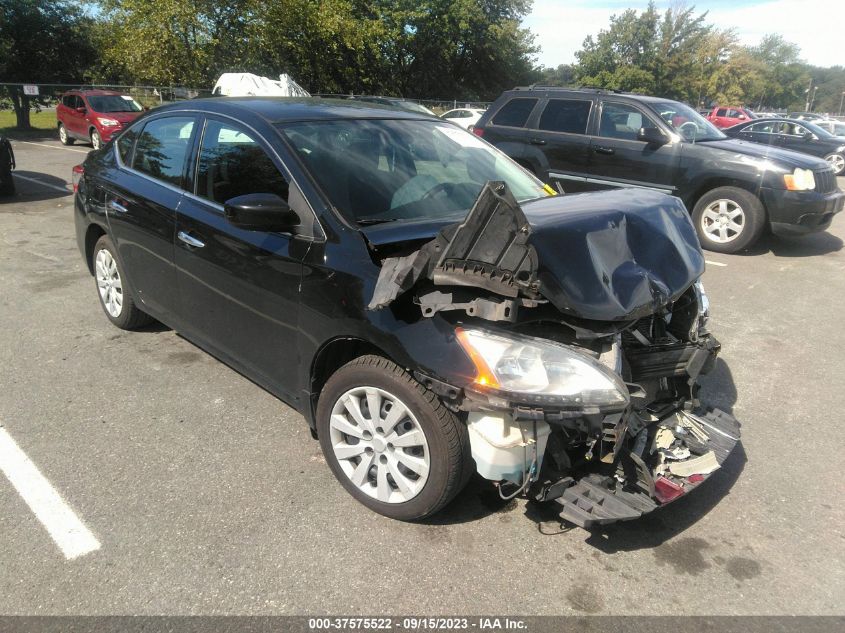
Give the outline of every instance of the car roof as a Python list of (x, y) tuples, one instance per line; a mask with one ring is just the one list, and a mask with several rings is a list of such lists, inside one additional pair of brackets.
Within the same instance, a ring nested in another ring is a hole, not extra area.
[(68, 91), (64, 94), (79, 94), (87, 96), (102, 96), (115, 95), (122, 96), (127, 93), (124, 93), (117, 91), (102, 89), (88, 89), (82, 88)]
[(303, 121), (370, 118), (375, 119), (415, 119), (430, 120), (434, 117), (420, 113), (396, 109), (392, 107), (360, 100), (326, 99), (317, 97), (305, 98), (273, 97), (253, 97), (220, 97), (191, 100), (163, 106), (156, 108), (154, 112), (163, 112), (175, 110), (200, 110), (232, 116), (247, 114), (256, 115), (271, 123), (281, 123)]
[(552, 93), (550, 94), (566, 93), (624, 98), (629, 98), (637, 101), (653, 103), (654, 102), (668, 102), (677, 101), (673, 99), (639, 94), (638, 93), (590, 88), (572, 88), (549, 86), (531, 86), (527, 87), (517, 87), (505, 92), (508, 94), (517, 94)]

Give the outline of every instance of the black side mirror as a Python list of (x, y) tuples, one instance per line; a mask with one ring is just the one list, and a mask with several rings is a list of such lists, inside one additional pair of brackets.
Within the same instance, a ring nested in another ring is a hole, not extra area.
[(641, 127), (637, 136), (637, 140), (646, 142), (651, 145), (663, 145), (668, 143), (669, 139), (659, 128), (653, 127)]
[(236, 197), (224, 202), (224, 217), (234, 226), (248, 230), (272, 232), (292, 232), (294, 228), (300, 224), (300, 220), (296, 212), (291, 209), (287, 202), (274, 193), (254, 193)]

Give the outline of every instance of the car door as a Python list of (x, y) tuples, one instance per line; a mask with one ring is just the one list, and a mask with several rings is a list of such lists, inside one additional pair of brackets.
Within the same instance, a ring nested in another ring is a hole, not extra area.
[(811, 132), (801, 124), (786, 122), (781, 125), (779, 133), (775, 135), (776, 139), (775, 141), (778, 146), (783, 148), (801, 152), (806, 152), (811, 149), (809, 146), (809, 141), (805, 136)]
[(757, 123), (748, 124), (736, 133), (736, 138), (740, 139), (768, 145), (774, 145), (776, 136), (775, 131), (779, 128), (780, 124), (776, 122), (761, 122)]
[(256, 131), (233, 121), (208, 115), (198, 147), (194, 180), (194, 193), (186, 196), (178, 211), (175, 255), (181, 319), (185, 324), (183, 330), (201, 345), (224, 357), (252, 378), (284, 396), (294, 399), (298, 365), (298, 339), (299, 288), (303, 260), (313, 240), (312, 229), (296, 235), (246, 230), (232, 226), (224, 216), (224, 203), (235, 197), (252, 193), (274, 193), (287, 200), (303, 221), (302, 227), (314, 226), (312, 213), (271, 147)]
[(197, 128), (197, 117), (175, 114), (150, 119), (132, 128), (118, 140), (119, 175), (109, 183), (106, 198), (106, 209), (110, 233), (129, 279), (144, 310), (172, 325), (171, 319), (176, 310), (176, 282), (173, 251), (177, 208), (184, 192), (185, 172), (190, 146)]
[(67, 128), (73, 137), (86, 138), (88, 133), (84, 130), (85, 126), (85, 120), (86, 114), (78, 110), (86, 106), (80, 96), (73, 94), (70, 98), (70, 106), (68, 110)]
[(534, 157), (545, 166), (545, 174), (547, 182), (557, 182), (564, 191), (579, 191), (591, 188), (585, 185), (589, 172), (591, 138), (588, 132), (594, 101), (591, 97), (548, 98), (542, 107), (542, 111), (536, 122), (532, 121), (527, 135), (526, 158)]
[(632, 103), (603, 99), (599, 109), (597, 131), (592, 139), (588, 182), (598, 188), (619, 187), (639, 187), (652, 188), (671, 193), (675, 191), (676, 174), (680, 158), (682, 144), (666, 135), (666, 144), (648, 143), (637, 139), (641, 127), (663, 129), (654, 118), (645, 111)]

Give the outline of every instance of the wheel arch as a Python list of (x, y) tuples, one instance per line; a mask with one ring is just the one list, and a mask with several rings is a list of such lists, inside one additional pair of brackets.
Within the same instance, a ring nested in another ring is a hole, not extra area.
[(107, 232), (99, 224), (91, 223), (88, 227), (85, 234), (85, 261), (90, 274), (94, 276), (93, 257), (94, 248), (97, 242)]
[(699, 200), (706, 194), (715, 189), (723, 187), (735, 187), (746, 191), (758, 199), (765, 214), (765, 221), (769, 223), (769, 214), (764, 200), (759, 194), (759, 185), (742, 179), (727, 177), (714, 177), (706, 180), (696, 187), (685, 202), (691, 215)]
[(307, 408), (307, 420), (312, 433), (316, 439), (316, 416), (317, 404), (320, 393), (331, 375), (344, 365), (358, 357), (371, 354), (381, 356), (396, 363), (385, 351), (373, 343), (356, 336), (338, 336), (324, 343), (318, 350), (312, 361), (309, 377), (309, 400)]

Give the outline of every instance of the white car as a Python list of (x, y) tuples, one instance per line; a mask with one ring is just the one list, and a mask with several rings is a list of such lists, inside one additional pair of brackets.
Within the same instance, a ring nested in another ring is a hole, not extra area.
[(829, 120), (813, 121), (813, 124), (827, 131), (835, 136), (845, 137), (845, 122), (832, 119), (827, 119)]
[(458, 108), (446, 112), (442, 116), (442, 118), (447, 119), (456, 124), (466, 129), (476, 124), (486, 110), (477, 108)]

